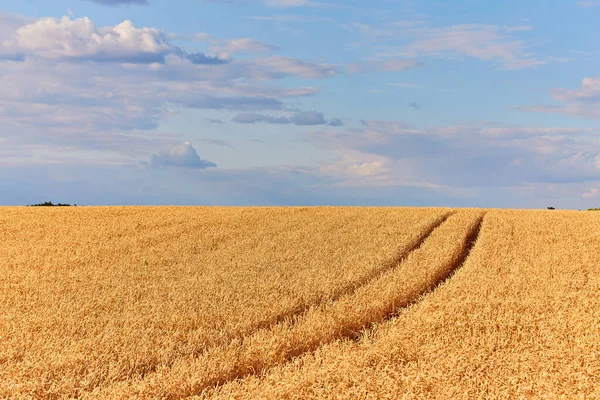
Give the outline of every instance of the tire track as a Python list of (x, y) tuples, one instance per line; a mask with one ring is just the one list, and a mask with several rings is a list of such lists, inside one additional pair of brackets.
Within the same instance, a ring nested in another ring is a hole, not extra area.
[[(457, 215), (448, 214), (408, 252), (397, 257), (398, 262), (396, 266), (369, 280), (353, 292), (341, 296), (338, 300), (310, 308), (305, 312), (232, 343), (227, 346), (210, 349), (198, 357), (182, 359), (172, 368), (162, 368), (150, 377), (127, 389), (127, 383), (123, 383), (127, 395), (142, 397), (153, 397), (174, 399), (201, 394), (235, 380), (263, 373), (271, 367), (283, 364), (299, 356), (311, 352), (328, 343), (345, 338), (357, 338), (366, 328), (394, 317), (403, 309), (421, 300), (426, 295), (449, 279), (455, 271), (463, 265), (476, 242), (485, 213), (473, 218), (473, 212)], [(424, 272), (411, 282), (408, 272), (420, 267)]]
[(413, 252), (417, 249), (430, 237), (434, 230), (443, 224), (456, 211), (451, 211), (433, 220), (426, 229), (405, 248), (388, 261), (383, 263), (382, 266), (371, 273), (352, 282), (348, 285), (335, 291), (329, 296), (322, 301), (304, 304), (269, 319), (259, 322), (244, 332), (235, 337), (239, 339), (252, 334), (258, 331), (286, 321), (295, 318), (313, 308), (327, 302), (335, 301), (354, 292), (363, 286), (367, 285), (395, 267), (402, 262)]
[[(424, 288), (423, 292), (416, 298), (404, 305), (396, 311), (390, 314), (385, 318), (381, 322), (395, 318), (405, 309), (423, 300), (424, 296), (429, 295), (437, 289), (447, 283), (458, 270), (464, 266), (473, 248), (477, 242), (485, 216), (488, 212), (484, 212), (477, 220), (474, 226), (469, 230), (464, 242), (462, 249), (458, 258), (445, 270), (440, 270), (440, 272), (428, 287)], [(360, 337), (357, 334), (355, 338)]]
[[(253, 335), (262, 330), (268, 329), (276, 325), (295, 320), (300, 316), (307, 313), (312, 308), (319, 307), (326, 303), (338, 301), (342, 297), (350, 295), (362, 287), (369, 284), (387, 272), (393, 269), (423, 244), (431, 234), (451, 216), (456, 212), (451, 211), (437, 217), (404, 249), (400, 251), (389, 260), (382, 263), (382, 265), (370, 274), (366, 275), (335, 291), (329, 296), (321, 300), (300, 305), (289, 310), (257, 323), (232, 335), (228, 339), (209, 344), (205, 346), (180, 357), (200, 357), (212, 348), (217, 347), (227, 346), (236, 341), (242, 341), (245, 337)], [(160, 368), (168, 368), (177, 360), (175, 359), (170, 363), (164, 363), (160, 364), (150, 363), (136, 371), (138, 379), (143, 379), (148, 375), (150, 375)]]

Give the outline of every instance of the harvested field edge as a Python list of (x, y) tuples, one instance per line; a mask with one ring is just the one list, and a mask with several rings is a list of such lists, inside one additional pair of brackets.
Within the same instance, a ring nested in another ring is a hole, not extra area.
[[(254, 375), (260, 375), (273, 366), (280, 365), (305, 354), (311, 352), (328, 343), (345, 338), (357, 338), (363, 330), (375, 324), (394, 317), (403, 309), (420, 300), (451, 277), (454, 272), (463, 265), (476, 242), (485, 213), (472, 222), (466, 235), (461, 241), (460, 252), (436, 271), (434, 276), (429, 276), (429, 283), (404, 297), (389, 299), (385, 306), (385, 311), (364, 316), (356, 323), (343, 324), (338, 327), (328, 327), (326, 322), (331, 322), (332, 312), (341, 307), (345, 307), (360, 290), (369, 290), (369, 286), (377, 283), (395, 270), (414, 252), (419, 249), (426, 241), (453, 213), (449, 213), (437, 219), (416, 243), (397, 257), (394, 264), (378, 273), (369, 275), (361, 286), (355, 285), (353, 289), (338, 296), (346, 299), (313, 306), (302, 312), (289, 316), (282, 321), (222, 347), (213, 348), (191, 359), (180, 360), (187, 367), (196, 362), (201, 363), (196, 369), (197, 380), (168, 388), (162, 387), (160, 375), (169, 375), (168, 367), (164, 367), (139, 380), (130, 387), (128, 393), (136, 397), (152, 396), (159, 398), (173, 399), (202, 394), (207, 390), (216, 388), (232, 381)], [(293, 343), (306, 332), (306, 320), (313, 318), (311, 322), (325, 326), (325, 333), (302, 343), (282, 344), (278, 341), (270, 342), (268, 337), (279, 335), (283, 338), (289, 337)], [(248, 341), (250, 345), (261, 344), (267, 346), (253, 351), (243, 349)], [(93, 392), (92, 396), (105, 393), (106, 387)], [(121, 385), (117, 383), (113, 388), (118, 390)], [(224, 366), (226, 360), (230, 362), (229, 366)]]

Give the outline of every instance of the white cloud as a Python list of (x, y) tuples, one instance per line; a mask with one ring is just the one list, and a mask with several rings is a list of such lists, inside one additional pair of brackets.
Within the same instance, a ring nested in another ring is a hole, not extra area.
[(89, 18), (73, 19), (65, 17), (59, 20), (54, 18), (45, 18), (21, 27), (8, 39), (3, 42), (2, 46), (9, 51), (22, 52), (52, 59), (62, 58), (85, 59), (100, 59), (126, 61), (134, 62), (140, 60), (160, 62), (166, 54), (173, 51), (173, 47), (168, 44), (163, 33), (153, 28), (137, 28), (129, 21), (125, 21), (113, 27), (99, 28)]
[(149, 164), (150, 166), (159, 167), (179, 167), (203, 169), (213, 167), (217, 167), (215, 163), (201, 159), (198, 154), (197, 151), (190, 142), (187, 141), (179, 145), (172, 147), (167, 151), (152, 155)]
[[(152, 28), (137, 28), (127, 21), (112, 27), (99, 27), (88, 18), (75, 19), (67, 18), (34, 20), (12, 14), (0, 13), (0, 118), (2, 146), (10, 158), (21, 157), (25, 146), (42, 146), (46, 152), (93, 152), (98, 160), (104, 151), (105, 157), (133, 160), (145, 158), (159, 149), (175, 145), (183, 139), (175, 132), (160, 133), (156, 130), (163, 120), (170, 116), (174, 107), (252, 112), (287, 109), (286, 102), (307, 96), (317, 95), (321, 89), (315, 86), (280, 85), (276, 81), (287, 77), (324, 78), (338, 74), (340, 68), (334, 65), (317, 64), (286, 57), (249, 58), (222, 64), (223, 58), (211, 58), (200, 53), (191, 54), (169, 43), (175, 35)], [(252, 48), (259, 51), (260, 42), (248, 40), (229, 42), (235, 49)], [(102, 61), (90, 68), (89, 60)], [(24, 52), (25, 57), (19, 57), (18, 51)], [(161, 61), (165, 63), (143, 63), (151, 61)]]
[(395, 185), (415, 183), (444, 187), (499, 187), (517, 186), (527, 183), (550, 183), (559, 184), (596, 181), (600, 168), (600, 141), (596, 140), (595, 131), (588, 129), (543, 127), (489, 126), (482, 124), (431, 127), (426, 129), (417, 129), (400, 121), (364, 121), (361, 128), (307, 132), (307, 138), (319, 146), (330, 149), (336, 154), (345, 154), (338, 162), (324, 166), (324, 171), (349, 182), (364, 182), (355, 175), (376, 175), (378, 184)]
[(590, 190), (582, 194), (582, 197), (585, 198), (595, 198), (599, 196), (599, 190), (596, 188), (591, 188)]
[[(0, 99), (0, 136), (3, 148), (10, 159), (22, 157), (25, 146), (37, 145), (45, 147), (47, 153), (61, 153), (67, 150), (77, 154), (94, 150), (96, 161), (103, 157), (119, 157), (130, 162), (148, 157), (159, 149), (174, 145), (182, 139), (177, 133), (158, 133), (157, 128), (174, 107), (255, 112), (284, 109), (287, 101), (318, 94), (321, 88), (312, 86), (281, 86), (272, 80), (289, 76), (273, 68), (262, 69), (249, 59), (240, 65), (221, 65), (216, 68), (203, 65), (194, 65), (187, 60), (171, 59), (159, 68), (154, 65), (109, 63), (100, 63), (91, 68), (87, 65), (76, 62), (59, 63), (41, 58), (28, 58), (21, 62), (0, 62), (0, 85), (2, 92)], [(269, 81), (260, 83), (246, 77), (255, 75)], [(304, 68), (311, 69), (310, 64), (306, 63)]]
[(34, 21), (34, 19), (23, 16), (17, 14), (7, 13), (0, 10), (0, 42), (5, 38), (9, 37), (13, 33), (19, 28), (24, 25), (26, 25)]
[(575, 89), (555, 88), (550, 91), (550, 95), (556, 100), (565, 103), (560, 105), (545, 105), (517, 106), (513, 108), (524, 111), (563, 114), (592, 119), (600, 119), (600, 77), (587, 77), (582, 80), (580, 89)]
[(1, 42), (0, 53), (9, 54), (23, 54), (55, 60), (78, 60), (104, 62), (152, 64), (150, 63), (164, 63), (167, 56), (172, 55), (187, 59), (194, 64), (223, 64), (229, 61), (226, 55), (214, 57), (207, 56), (202, 53), (188, 53), (169, 42), (171, 35), (154, 28), (137, 28), (128, 20), (114, 26), (104, 27), (97, 27), (95, 23), (87, 17), (75, 19), (66, 16), (61, 19), (51, 18), (44, 18), (20, 27), (6, 39)]
[(338, 159), (336, 162), (322, 165), (320, 171), (322, 174), (336, 178), (341, 179), (343, 185), (352, 186), (356, 185), (360, 186), (367, 185), (381, 185), (390, 184), (392, 179), (389, 175), (392, 171), (390, 167), (390, 160), (382, 156), (362, 153), (351, 149), (337, 150)]
[(600, 102), (600, 77), (587, 77), (582, 80), (580, 88), (575, 90), (563, 89), (555, 89), (551, 91), (551, 95), (557, 100), (562, 101)]
[(417, 176), (412, 164), (409, 160), (396, 160), (392, 158), (349, 148), (333, 149), (333, 154), (337, 155), (337, 160), (331, 163), (323, 163), (319, 169), (320, 174), (340, 180), (335, 186), (348, 187), (417, 187), (429, 189), (438, 189), (443, 186), (428, 182)]

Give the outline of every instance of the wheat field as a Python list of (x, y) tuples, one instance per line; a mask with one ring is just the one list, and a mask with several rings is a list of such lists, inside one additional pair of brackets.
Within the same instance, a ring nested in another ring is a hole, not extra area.
[(300, 207), (292, 208), (125, 207), (30, 208), (0, 208), (0, 398), (160, 398), (164, 399), (195, 398), (600, 398), (600, 215), (588, 212), (419, 208)]

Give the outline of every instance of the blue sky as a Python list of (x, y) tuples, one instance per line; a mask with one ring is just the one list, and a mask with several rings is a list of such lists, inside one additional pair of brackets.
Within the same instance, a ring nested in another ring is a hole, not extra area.
[(0, 2), (0, 205), (30, 204), (48, 200), (81, 204), (316, 205), (391, 205), (588, 208), (600, 205), (600, 52), (596, 47), (600, 1), (417, 1), (389, 0), (362, 1), (276, 0), (33, 0)]

